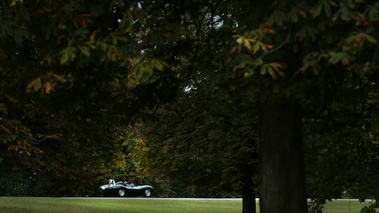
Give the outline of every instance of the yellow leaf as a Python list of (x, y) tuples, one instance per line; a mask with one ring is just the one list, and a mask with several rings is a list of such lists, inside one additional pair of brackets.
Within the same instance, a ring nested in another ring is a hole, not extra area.
[(93, 43), (95, 40), (96, 33), (100, 30), (95, 30), (90, 37), (89, 42), (89, 43)]
[(269, 69), (268, 71), (271, 76), (274, 80), (276, 79), (276, 75), (274, 71), (275, 70)]
[(54, 88), (53, 85), (49, 82), (47, 82), (45, 86), (45, 90), (48, 95)]

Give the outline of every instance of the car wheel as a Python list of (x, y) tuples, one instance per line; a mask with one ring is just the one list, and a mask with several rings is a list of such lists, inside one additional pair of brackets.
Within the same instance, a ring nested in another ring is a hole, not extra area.
[(145, 189), (143, 195), (146, 197), (151, 197), (152, 193), (151, 189)]
[(118, 190), (118, 194), (120, 197), (124, 197), (125, 195), (125, 190), (124, 189), (120, 189)]

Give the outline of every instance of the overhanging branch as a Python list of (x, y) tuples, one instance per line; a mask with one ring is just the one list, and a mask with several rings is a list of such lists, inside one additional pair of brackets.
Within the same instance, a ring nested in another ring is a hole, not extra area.
[(265, 53), (259, 57), (261, 59), (265, 56), (278, 50), (283, 47), (286, 43), (288, 43), (291, 36), (291, 29), (289, 29), (289, 31), (285, 40), (279, 45), (273, 49), (270, 50)]

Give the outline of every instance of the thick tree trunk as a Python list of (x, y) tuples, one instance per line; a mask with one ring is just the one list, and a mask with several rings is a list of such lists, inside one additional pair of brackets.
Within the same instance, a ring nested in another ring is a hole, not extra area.
[(261, 159), (260, 213), (279, 213), (284, 212), (299, 213), (303, 213), (307, 212), (304, 164), (304, 159), (301, 128), (301, 106), (295, 100), (285, 97), (274, 97), (272, 96), (261, 101), (261, 139), (260, 143)]

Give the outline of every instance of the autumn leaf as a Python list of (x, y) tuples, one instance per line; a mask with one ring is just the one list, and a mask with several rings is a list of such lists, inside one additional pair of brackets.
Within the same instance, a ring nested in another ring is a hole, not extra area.
[(99, 30), (94, 30), (96, 31), (93, 31), (88, 42), (89, 43), (94, 43), (95, 41), (95, 37), (97, 32), (99, 32)]
[(53, 85), (49, 82), (48, 81), (45, 85), (45, 91), (48, 95), (51, 91), (55, 90), (54, 89)]
[(10, 150), (14, 150), (17, 151), (20, 149), (15, 145), (9, 145), (8, 147), (8, 151)]
[(36, 91), (40, 89), (42, 84), (41, 81), (41, 79), (39, 78), (37, 78), (35, 79), (29, 83), (28, 84), (26, 88), (26, 93), (30, 93), (32, 88), (35, 90), (33, 91)]
[(11, 134), (12, 134), (9, 129), (2, 125), (0, 125), (1, 129), (6, 133), (10, 135)]
[(267, 72), (275, 81), (276, 77), (276, 74), (278, 74), (282, 77), (285, 77), (285, 74), (279, 70), (285, 67), (285, 66), (279, 63), (271, 63), (267, 64), (264, 64), (261, 69), (260, 72), (261, 75), (265, 75)]
[(8, 115), (8, 110), (5, 106), (5, 104), (1, 103), (0, 104), (0, 112), (1, 112), (6, 115), (7, 113)]

